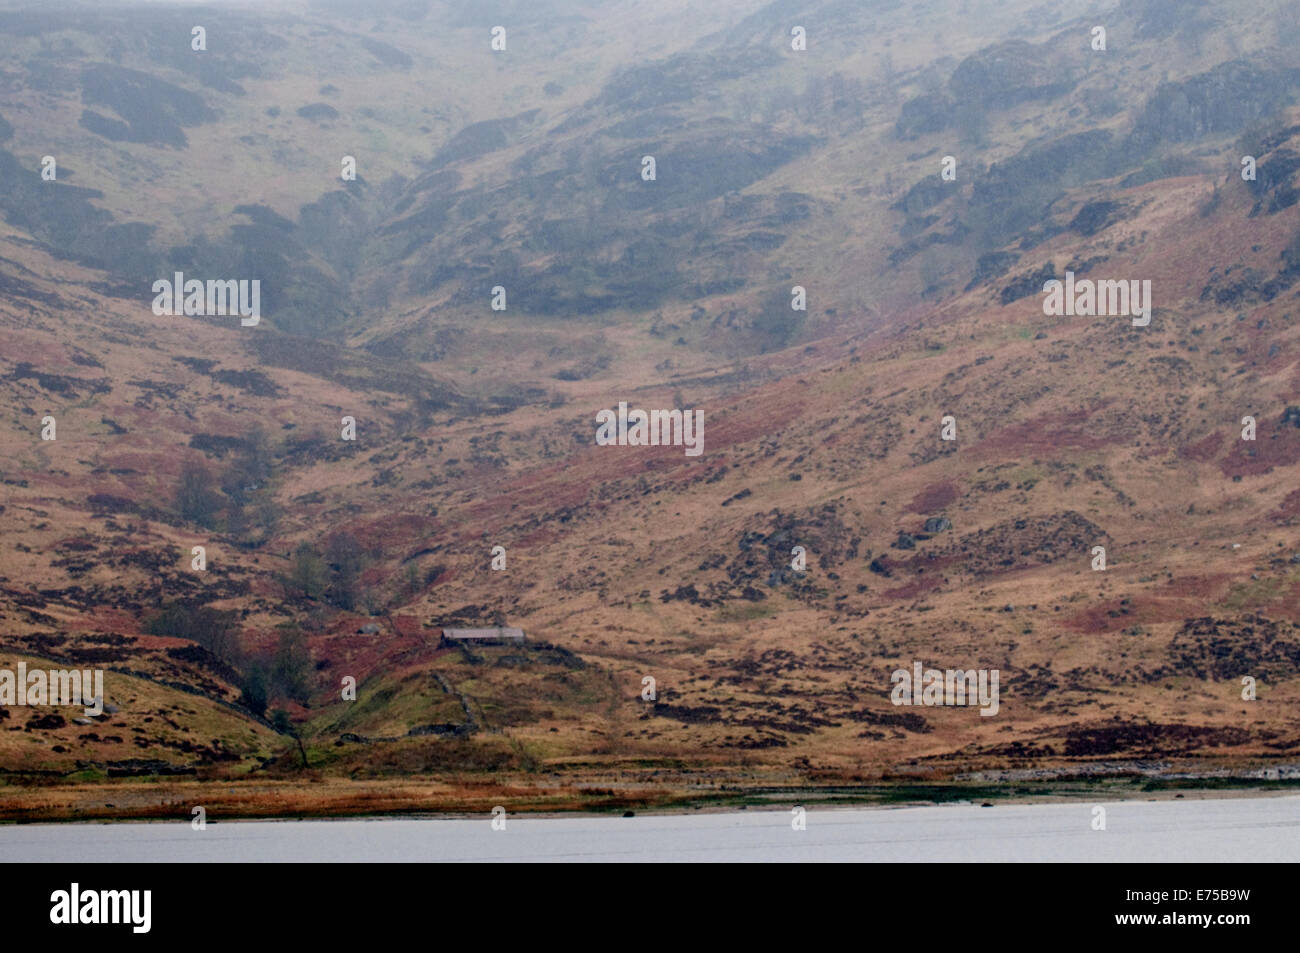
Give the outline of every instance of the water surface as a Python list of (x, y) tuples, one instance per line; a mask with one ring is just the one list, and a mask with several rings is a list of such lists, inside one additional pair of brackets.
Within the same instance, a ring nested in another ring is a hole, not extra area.
[(476, 861), (814, 861), (921, 862), (1130, 861), (1263, 862), (1300, 860), (1300, 796), (1104, 802), (1106, 830), (1093, 830), (1094, 803), (961, 805), (881, 809), (808, 808), (805, 830), (794, 830), (789, 809), (664, 815), (557, 817), (507, 816), (505, 830), (493, 830), (489, 816), (469, 819), (399, 819), (223, 822), (209, 815), (206, 830), (192, 831), (188, 820), (148, 823), (0, 825), (0, 862), (132, 862), (177, 861), (273, 862)]

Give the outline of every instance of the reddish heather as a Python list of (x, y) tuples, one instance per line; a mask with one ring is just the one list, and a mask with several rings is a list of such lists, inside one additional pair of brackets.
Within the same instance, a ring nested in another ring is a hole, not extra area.
[(942, 510), (957, 500), (960, 494), (956, 485), (950, 482), (945, 481), (930, 484), (917, 493), (907, 507), (906, 511), (923, 515), (932, 514)]

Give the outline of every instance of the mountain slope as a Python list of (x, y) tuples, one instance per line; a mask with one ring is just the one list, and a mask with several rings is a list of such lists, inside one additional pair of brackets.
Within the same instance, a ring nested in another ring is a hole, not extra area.
[[(30, 811), (29, 790), (67, 804), (122, 774), (239, 780), (239, 812), (358, 808), (359, 784), (381, 784), (383, 809), (477, 806), (503, 793), (533, 806), (620, 805), (755, 787), (1114, 774), (1294, 771), (1300, 594), (1300, 385), (1295, 300), (1300, 288), (1300, 79), (1290, 7), (1261, 2), (1254, 18), (1208, 1), (1175, 18), (1156, 0), (1107, 13), (1107, 52), (1065, 5), (972, 4), (958, 31), (941, 5), (717, 4), (690, 31), (622, 4), (486, 7), (462, 18), (435, 4), (312, 4), (297, 10), (206, 13), (211, 58), (188, 54), (189, 14), (98, 7), (74, 27), (16, 7), (0, 23), (15, 52), (0, 105), (0, 269), (4, 427), (0, 429), (0, 648), (9, 654), (109, 669), (109, 698), (165, 768), (63, 726), (22, 716), (0, 765), (6, 814)], [(262, 280), (265, 321), (153, 315), (151, 284), (171, 272)], [(892, 672), (924, 667), (999, 670), (999, 712), (892, 704)], [(596, 445), (596, 412), (619, 406), (703, 410), (703, 449)], [(1149, 280), (1151, 320), (1044, 314), (1045, 281)], [(521, 625), (525, 647), (447, 647), (443, 625)], [(493, 55), (488, 30), (509, 23), (509, 51)], [(809, 50), (790, 50), (791, 24), (807, 26)], [(356, 182), (336, 178), (345, 154), (358, 158)], [(125, 686), (149, 680), (148, 715)], [(45, 152), (58, 156), (57, 181), (38, 174)], [(228, 740), (178, 748), (184, 732)], [(411, 779), (437, 780), (437, 794), (411, 793)], [(794, 285), (806, 289), (808, 311), (790, 310)]]

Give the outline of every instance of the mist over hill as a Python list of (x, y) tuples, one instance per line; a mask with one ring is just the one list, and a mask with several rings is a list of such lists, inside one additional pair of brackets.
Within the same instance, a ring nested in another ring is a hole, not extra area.
[[(0, 815), (171, 816), (180, 788), (217, 811), (265, 814), (485, 808), (511, 789), (517, 808), (669, 805), (775, 787), (877, 792), (892, 785), (1163, 784), (1187, 775), (1283, 784), (1300, 777), (1300, 323), (1300, 9), (1285, 0), (1142, 0), (1083, 11), (1065, 0), (716, 0), (643, 4), (627, 0), (303, 0), (252, 4), (0, 2), (0, 668), (103, 668), (110, 711), (0, 701)], [(525, 639), (461, 640), (443, 630), (522, 628)], [(986, 696), (952, 701), (954, 670)]]

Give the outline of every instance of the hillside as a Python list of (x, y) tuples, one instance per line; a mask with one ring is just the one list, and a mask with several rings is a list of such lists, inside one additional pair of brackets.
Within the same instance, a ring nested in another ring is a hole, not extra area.
[[(1128, 2), (1082, 18), (1068, 2), (867, 3), (424, 2), (343, 0), (225, 8), (0, 5), (0, 415), (0, 666), (104, 667), (112, 712), (81, 726), (63, 708), (0, 706), (0, 816), (186, 816), (196, 802), (233, 814), (595, 807), (682, 803), (764, 790), (850, 792), (939, 784), (1008, 791), (1073, 779), (1300, 778), (1300, 13), (1284, 2)], [(154, 313), (152, 283), (175, 274), (261, 281), (261, 322)], [(999, 671), (998, 712), (893, 705), (891, 674), (913, 666)], [(597, 445), (596, 413), (620, 406), (703, 411), (703, 448)], [(1150, 318), (1044, 314), (1045, 282), (1149, 281)], [(519, 625), (524, 646), (448, 647), (442, 627)]]

